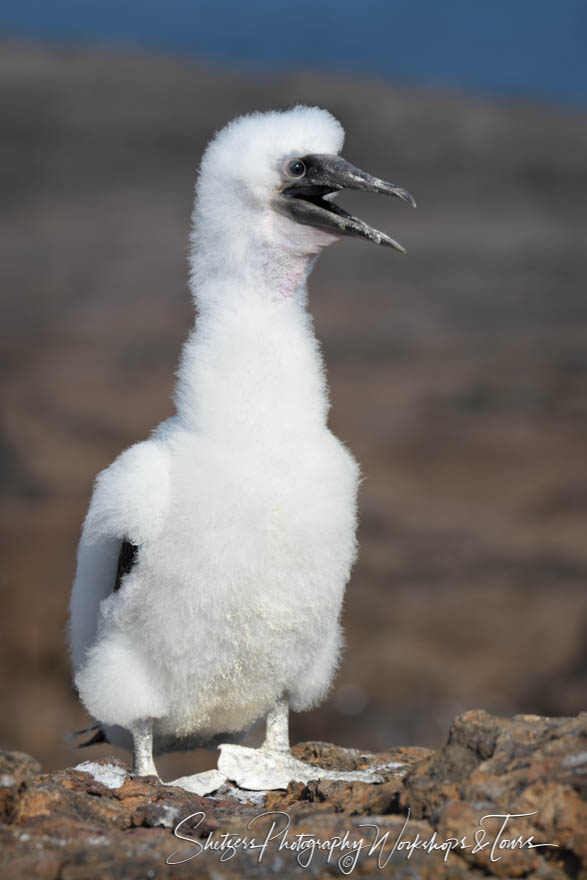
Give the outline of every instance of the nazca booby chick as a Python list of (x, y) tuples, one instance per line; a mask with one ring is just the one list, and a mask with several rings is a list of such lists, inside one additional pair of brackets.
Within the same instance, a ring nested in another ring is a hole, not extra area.
[(373, 774), (336, 773), (295, 761), (288, 748), (288, 711), (312, 708), (326, 696), (342, 649), (339, 613), (355, 554), (356, 498), (359, 474), (354, 458), (327, 428), (328, 396), (323, 364), (307, 308), (306, 280), (320, 249), (348, 235), (403, 250), (397, 242), (345, 211), (331, 199), (339, 190), (352, 189), (392, 195), (414, 203), (406, 191), (359, 170), (338, 155), (345, 135), (340, 124), (326, 110), (300, 106), (288, 111), (257, 114), (236, 119), (216, 135), (203, 155), (194, 204), (190, 281), (198, 312), (197, 325), (184, 346), (175, 396), (177, 414), (157, 427), (150, 438), (127, 449), (98, 476), (78, 549), (78, 566), (71, 599), (70, 638), (76, 686), (88, 711), (99, 722), (97, 738), (120, 744), (131, 736), (136, 774), (156, 774), (153, 752), (229, 739), (266, 716), (268, 733), (261, 749), (222, 744), (218, 770), (177, 781), (201, 794), (214, 790), (228, 777), (247, 789), (285, 787), (291, 779), (306, 781), (320, 777), (378, 780)]

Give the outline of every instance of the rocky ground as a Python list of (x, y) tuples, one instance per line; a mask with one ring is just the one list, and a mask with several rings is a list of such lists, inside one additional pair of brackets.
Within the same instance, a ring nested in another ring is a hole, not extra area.
[[(574, 718), (527, 716), (499, 718), (482, 711), (471, 711), (454, 720), (446, 745), (440, 749), (396, 748), (380, 754), (364, 753), (321, 743), (304, 743), (295, 748), (296, 757), (328, 768), (347, 769), (377, 767), (386, 780), (380, 784), (331, 782), (291, 783), (287, 791), (245, 793), (227, 784), (214, 797), (202, 798), (159, 783), (154, 777), (132, 778), (120, 762), (105, 759), (72, 769), (43, 774), (37, 761), (21, 752), (3, 752), (0, 758), (0, 804), (3, 877), (12, 880), (99, 880), (162, 878), (325, 877), (347, 875), (425, 880), (498, 877), (531, 880), (584, 880), (587, 876), (587, 712)], [(327, 846), (301, 847), (300, 840), (318, 840)], [(346, 843), (336, 848), (336, 839)]]

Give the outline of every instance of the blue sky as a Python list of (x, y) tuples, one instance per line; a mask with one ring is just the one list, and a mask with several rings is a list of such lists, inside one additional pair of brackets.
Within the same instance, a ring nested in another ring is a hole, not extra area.
[(298, 67), (325, 69), (408, 82), (535, 98), (557, 102), (587, 104), (587, 2), (583, 0), (363, 0), (293, 0), (287, 3), (270, 0), (75, 0), (25, 0), (10, 3), (0, 0), (0, 33), (5, 37), (150, 48), (166, 52), (180, 52), (220, 63), (245, 64), (268, 70)]

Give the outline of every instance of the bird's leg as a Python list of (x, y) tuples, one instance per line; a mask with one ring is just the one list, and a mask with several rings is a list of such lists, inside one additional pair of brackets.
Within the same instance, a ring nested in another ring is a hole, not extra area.
[[(139, 776), (155, 776), (159, 779), (153, 758), (153, 723), (151, 718), (138, 720), (129, 729), (133, 738), (133, 774)], [(225, 781), (225, 777), (220, 775), (218, 771), (214, 770), (181, 778), (165, 784), (177, 785), (202, 796), (215, 790)]]
[[(153, 759), (153, 724), (152, 719), (140, 719), (129, 728), (133, 738), (133, 774), (139, 776), (153, 775), (159, 778)], [(225, 782), (225, 778), (216, 769), (189, 776), (182, 777), (174, 781), (162, 784), (176, 785), (202, 796), (216, 790)]]
[(297, 760), (291, 753), (289, 743), (288, 724), (289, 704), (287, 699), (281, 699), (266, 717), (267, 727), (265, 740), (260, 749), (253, 749), (234, 744), (225, 744), (220, 746), (221, 753), (218, 763), (220, 774), (233, 781), (242, 789), (263, 790), (287, 788), (291, 781), (307, 782), (320, 779), (374, 783), (383, 782), (383, 777), (372, 771), (339, 771), (329, 770)]
[(266, 715), (266, 732), (265, 739), (261, 748), (267, 751), (275, 751), (289, 753), (290, 749), (289, 738), (289, 704), (287, 699), (281, 699), (271, 711)]
[(153, 758), (153, 723), (151, 718), (138, 720), (134, 723), (130, 729), (131, 734), (133, 738), (133, 774), (139, 776), (144, 776), (153, 775), (158, 777)]

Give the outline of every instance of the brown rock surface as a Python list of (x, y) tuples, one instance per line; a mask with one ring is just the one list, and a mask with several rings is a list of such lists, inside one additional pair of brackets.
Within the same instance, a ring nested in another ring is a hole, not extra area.
[[(201, 798), (148, 777), (135, 780), (127, 774), (117, 788), (94, 779), (109, 763), (122, 779), (121, 762), (101, 759), (89, 773), (74, 769), (42, 774), (36, 761), (21, 753), (2, 752), (0, 759), (0, 829), (2, 877), (83, 880), (98, 878), (231, 878), (277, 876), (391, 876), (425, 880), (494, 877), (524, 877), (530, 880), (586, 879), (587, 873), (587, 712), (574, 718), (527, 716), (501, 719), (476, 709), (456, 718), (445, 746), (437, 751), (412, 747), (374, 754), (311, 742), (295, 747), (298, 758), (343, 770), (378, 766), (386, 781), (379, 785), (317, 781), (307, 785), (292, 783), (285, 792), (243, 793), (227, 785), (215, 798)], [(337, 863), (343, 851), (335, 849), (328, 863), (328, 849), (296, 852), (282, 844), (294, 845), (303, 833), (323, 842), (346, 836), (347, 841), (364, 841), (359, 854), (347, 847), (345, 862)], [(220, 862), (222, 851), (202, 848), (206, 841), (236, 845), (235, 855)], [(438, 848), (446, 841), (454, 841), (448, 849), (408, 848), (408, 843), (433, 839)], [(257, 848), (243, 848), (227, 835), (256, 839)], [(184, 819), (180, 832), (192, 842), (175, 839), (173, 830)], [(505, 814), (517, 814), (500, 833)], [(270, 831), (274, 839), (261, 848)], [(557, 844), (534, 847), (528, 844)]]

